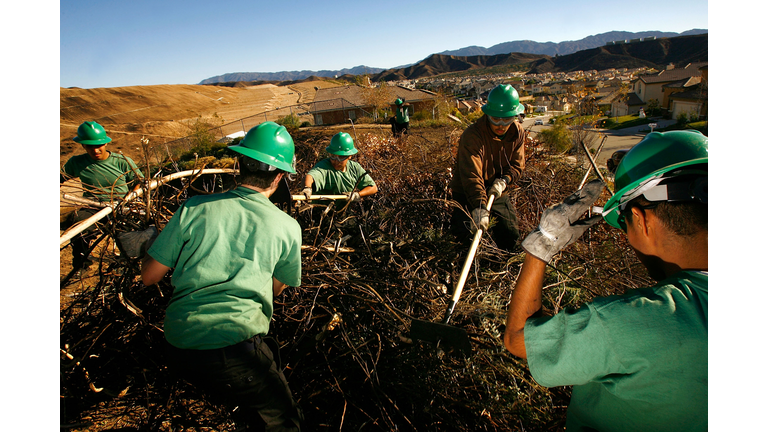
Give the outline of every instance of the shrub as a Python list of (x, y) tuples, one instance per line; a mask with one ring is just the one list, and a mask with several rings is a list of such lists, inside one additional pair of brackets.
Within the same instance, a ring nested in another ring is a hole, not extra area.
[(298, 130), (300, 124), (300, 120), (297, 115), (291, 114), (277, 119), (276, 123), (285, 127), (290, 133), (294, 132)]
[(570, 130), (567, 127), (565, 122), (561, 120), (557, 120), (551, 128), (545, 129), (538, 133), (538, 137), (550, 151), (554, 151), (560, 153), (568, 152), (573, 146), (573, 142)]

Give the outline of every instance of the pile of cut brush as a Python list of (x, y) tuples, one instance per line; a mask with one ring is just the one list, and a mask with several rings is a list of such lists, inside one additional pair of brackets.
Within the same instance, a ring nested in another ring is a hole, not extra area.
[[(525, 254), (500, 250), (486, 236), (481, 244), (450, 325), (467, 330), (473, 348), (469, 356), (409, 337), (413, 319), (440, 322), (468, 251), (453, 240), (447, 229), (452, 207), (448, 185), (460, 130), (445, 128), (422, 133), (416, 128), (407, 139), (397, 140), (383, 134), (367, 133), (353, 136), (360, 151), (356, 158), (377, 182), (379, 193), (343, 209), (317, 204), (289, 205), (285, 207), (303, 226), (302, 285), (286, 289), (277, 300), (270, 334), (280, 345), (280, 359), (290, 386), (305, 413), (306, 430), (455, 431), (562, 430), (571, 388), (542, 388), (532, 379), (525, 363), (505, 351), (502, 340), (507, 305)], [(61, 425), (70, 430), (234, 430), (228, 411), (213, 404), (189, 384), (174, 380), (164, 365), (162, 320), (172, 289), (169, 276), (153, 287), (141, 284), (139, 262), (114, 252), (114, 247), (99, 247), (103, 255), (89, 272), (63, 279), (61, 290), (72, 293), (61, 309)], [(544, 307), (547, 314), (578, 305), (598, 295), (614, 294), (649, 282), (621, 234), (601, 223), (554, 259), (545, 279)], [(512, 191), (523, 236), (535, 227), (543, 210), (575, 191), (588, 171), (542, 149), (532, 139), (527, 146), (526, 170)], [(131, 203), (131, 211), (115, 215), (107, 225), (105, 243), (120, 232), (144, 229), (151, 223), (162, 228), (179, 204), (191, 194), (217, 192), (230, 187), (231, 178), (198, 178), (195, 184), (168, 184), (152, 192), (150, 209), (144, 201)], [(320, 158), (332, 132), (295, 132), (299, 173), (305, 173)], [(294, 192), (301, 189), (299, 180), (291, 185)]]

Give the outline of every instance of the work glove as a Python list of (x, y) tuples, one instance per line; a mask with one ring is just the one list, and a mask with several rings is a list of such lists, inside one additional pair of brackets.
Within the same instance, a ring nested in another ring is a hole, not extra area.
[(600, 180), (594, 180), (586, 184), (583, 188), (566, 198), (562, 203), (551, 206), (543, 212), (538, 228), (529, 234), (522, 243), (523, 250), (548, 264), (554, 255), (575, 241), (590, 227), (602, 220), (602, 215), (597, 215), (584, 219), (579, 219), (599, 197), (604, 187), (604, 183)]
[(306, 187), (302, 190), (302, 194), (306, 197), (307, 200), (309, 200), (312, 194), (312, 188), (313, 187), (310, 186)]
[(488, 191), (488, 195), (495, 195), (496, 198), (500, 197), (505, 190), (507, 186), (507, 182), (502, 179), (496, 179)]
[(350, 203), (353, 203), (359, 201), (361, 198), (360, 194), (356, 191), (352, 191), (354, 192), (349, 193), (347, 197), (347, 201)]
[(478, 228), (482, 229), (483, 231), (487, 231), (489, 223), (490, 211), (482, 207), (480, 207), (473, 210), (471, 214), (472, 215), (473, 225), (471, 231), (474, 235)]
[(153, 243), (158, 235), (158, 229), (153, 225), (148, 228), (147, 230), (141, 231), (126, 232), (118, 234), (118, 239), (122, 247), (123, 251), (127, 254), (129, 258), (142, 258)]

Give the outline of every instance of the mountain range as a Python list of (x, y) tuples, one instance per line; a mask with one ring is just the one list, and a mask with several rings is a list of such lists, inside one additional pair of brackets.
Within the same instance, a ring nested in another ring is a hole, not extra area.
[(460, 56), (492, 55), (514, 53), (542, 54), (551, 56), (571, 54), (583, 50), (600, 47), (610, 42), (652, 37), (665, 38), (709, 33), (706, 29), (693, 29), (680, 33), (655, 31), (635, 32), (613, 31), (596, 35), (589, 36), (577, 41), (566, 41), (558, 43), (550, 42), (537, 42), (529, 40), (523, 40), (501, 43), (488, 48), (471, 46), (455, 50), (444, 51), (437, 54)]
[[(681, 33), (653, 31), (641, 32), (614, 31), (586, 37), (577, 41), (567, 41), (558, 43), (548, 42), (543, 43), (525, 40), (500, 43), (489, 48), (474, 46), (434, 54), (415, 64), (391, 69), (376, 68), (363, 65), (339, 70), (267, 72), (241, 72), (224, 74), (202, 80), (199, 84), (215, 84), (260, 81), (295, 81), (312, 77), (331, 78), (344, 76), (369, 74), (374, 81), (385, 80), (412, 79), (446, 73), (498, 66), (525, 68), (531, 68), (526, 72), (569, 71), (577, 62), (583, 70), (625, 67), (657, 66), (672, 62), (673, 56), (666, 60), (655, 54), (651, 60), (640, 57), (635, 61), (626, 57), (635, 57), (634, 52), (642, 56), (651, 55), (648, 49), (636, 49), (641, 45), (647, 48), (651, 43), (664, 51), (663, 41), (686, 39), (690, 36), (704, 37), (703, 53), (693, 47), (693, 57), (707, 54), (707, 29), (694, 29)], [(652, 37), (658, 38), (645, 42), (616, 45), (605, 45), (614, 41), (627, 41)], [(705, 61), (706, 59), (696, 58), (691, 61)]]

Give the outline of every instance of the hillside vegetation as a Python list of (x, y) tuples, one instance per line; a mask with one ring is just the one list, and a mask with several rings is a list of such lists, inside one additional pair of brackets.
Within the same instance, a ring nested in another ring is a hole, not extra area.
[(568, 72), (582, 70), (603, 70), (613, 68), (629, 68), (652, 67), (663, 69), (668, 63), (683, 64), (708, 60), (708, 34), (697, 35), (673, 37), (619, 45), (605, 46), (579, 51), (572, 54), (553, 56), (538, 54), (525, 54), (517, 53), (493, 55), (461, 56), (435, 54), (407, 68), (387, 70), (372, 76), (373, 81), (424, 78), (458, 71), (479, 70), (492, 66), (503, 65), (523, 67), (525, 73)]

